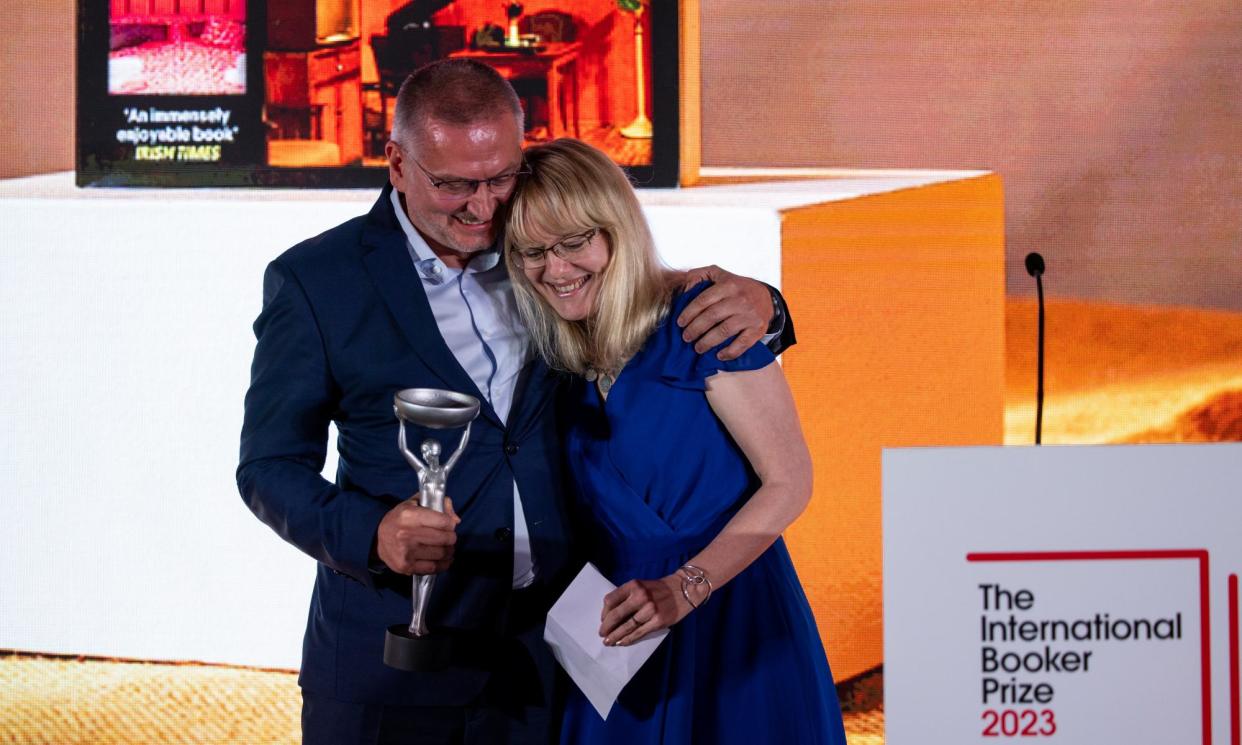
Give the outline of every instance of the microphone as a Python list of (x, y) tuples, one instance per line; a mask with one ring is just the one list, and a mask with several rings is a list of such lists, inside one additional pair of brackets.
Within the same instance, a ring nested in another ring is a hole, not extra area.
[(1037, 359), (1037, 402), (1035, 440), (1035, 445), (1041, 445), (1042, 437), (1042, 425), (1044, 394), (1044, 358), (1045, 336), (1045, 307), (1042, 283), (1042, 276), (1045, 271), (1045, 263), (1043, 257), (1037, 251), (1026, 254), (1025, 261), (1026, 272), (1036, 280), (1038, 296), (1038, 336)]
[(1027, 272), (1030, 276), (1038, 278), (1045, 272), (1045, 263), (1042, 255), (1037, 252), (1030, 252), (1025, 258), (1025, 267)]

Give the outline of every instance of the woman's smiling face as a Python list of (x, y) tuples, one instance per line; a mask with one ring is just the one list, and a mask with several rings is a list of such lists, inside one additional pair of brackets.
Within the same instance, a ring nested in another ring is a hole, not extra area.
[(541, 248), (559, 248), (564, 257), (555, 250), (547, 250), (543, 255), (543, 263), (539, 266), (524, 265), (523, 272), (534, 288), (562, 318), (572, 321), (585, 320), (595, 311), (602, 274), (610, 262), (611, 251), (606, 234), (601, 230), (595, 228), (587, 241), (574, 250), (568, 250), (583, 233), (559, 236), (538, 236), (546, 239)]

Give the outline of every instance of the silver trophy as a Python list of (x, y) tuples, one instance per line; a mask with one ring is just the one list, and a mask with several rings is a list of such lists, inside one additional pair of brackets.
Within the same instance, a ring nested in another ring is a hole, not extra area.
[[(443, 513), (447, 474), (458, 461), (468, 441), (471, 425), (480, 410), (480, 400), (465, 394), (432, 388), (411, 388), (398, 391), (394, 397), (394, 411), (398, 419), (398, 449), (418, 475), (419, 491), (416, 497), (422, 507)], [(428, 631), (426, 615), (436, 575), (416, 575), (413, 580), (412, 596), (413, 614), (409, 626), (399, 625), (389, 626), (385, 641), (384, 660), (389, 666), (405, 670), (424, 670), (442, 667), (450, 655), (450, 639), (438, 639), (433, 643)], [(465, 427), (458, 447), (446, 461), (440, 461), (441, 447), (437, 440), (429, 438), (422, 442), (420, 448), (421, 458), (408, 448), (405, 426), (407, 422), (434, 429)]]

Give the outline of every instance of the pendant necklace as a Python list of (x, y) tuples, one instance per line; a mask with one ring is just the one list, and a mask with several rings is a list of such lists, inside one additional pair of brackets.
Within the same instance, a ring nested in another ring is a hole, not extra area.
[(584, 375), (585, 379), (589, 382), (594, 382), (602, 398), (606, 399), (611, 388), (615, 381), (615, 376), (604, 372), (598, 371), (594, 368), (588, 367)]

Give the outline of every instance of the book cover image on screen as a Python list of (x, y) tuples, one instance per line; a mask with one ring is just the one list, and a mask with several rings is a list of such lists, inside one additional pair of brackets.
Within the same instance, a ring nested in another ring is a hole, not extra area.
[(109, 25), (108, 92), (114, 95), (240, 95), (246, 93), (245, 2), (190, 3), (165, 5), (158, 3), (115, 0)]
[(79, 131), (78, 184), (85, 186), (257, 186), (378, 187), (385, 183), (386, 153), (399, 87), (414, 69), (438, 59), (465, 59), (491, 66), (514, 86), (525, 113), (524, 146), (573, 136), (604, 150), (642, 186), (675, 186), (678, 178), (678, 2), (653, 5), (613, 0), (585, 0), (569, 4), (538, 0), (503, 3), (486, 0), (114, 0), (79, 0)]

